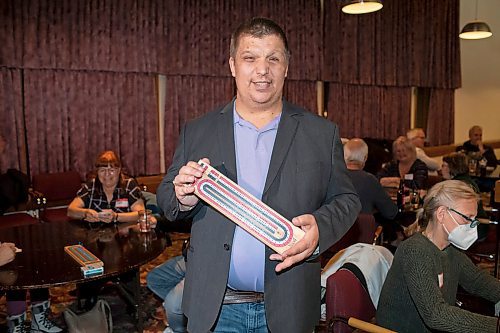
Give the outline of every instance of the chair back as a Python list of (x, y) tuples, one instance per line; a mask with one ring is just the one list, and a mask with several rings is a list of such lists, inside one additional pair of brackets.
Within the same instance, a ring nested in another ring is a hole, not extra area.
[(350, 333), (354, 331), (354, 328), (350, 327), (347, 323), (336, 319), (347, 319), (354, 317), (369, 322), (375, 315), (376, 311), (374, 306), (368, 293), (362, 285), (358, 278), (349, 269), (341, 268), (327, 279), (326, 298), (327, 322), (334, 320), (332, 324), (334, 333)]
[(323, 267), (333, 255), (339, 251), (352, 245), (358, 243), (363, 243), (372, 244), (376, 235), (377, 228), (377, 224), (375, 219), (373, 215), (365, 213), (360, 213), (357, 218), (353, 225), (341, 239), (322, 254), (321, 261)]
[(81, 178), (78, 172), (74, 171), (66, 171), (68, 172), (48, 173), (44, 173), (33, 175), (32, 182), (34, 190), (42, 193), (47, 199), (48, 206), (67, 204), (76, 196), (76, 192), (80, 189), (82, 182)]

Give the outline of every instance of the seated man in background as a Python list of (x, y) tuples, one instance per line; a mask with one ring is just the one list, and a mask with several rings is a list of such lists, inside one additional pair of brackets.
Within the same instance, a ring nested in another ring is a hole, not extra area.
[(492, 147), (483, 144), (482, 139), (482, 128), (476, 124), (469, 129), (469, 140), (465, 142), (462, 146), (457, 147), (456, 151), (463, 151), (467, 154), (472, 153), (477, 153), (483, 158), (487, 159), (487, 166), (497, 167), (497, 158), (494, 152)]
[(355, 138), (348, 141), (344, 146), (344, 159), (348, 170), (348, 174), (359, 196), (362, 207), (361, 212), (371, 214), (377, 211), (386, 219), (393, 219), (396, 215), (398, 211), (396, 204), (391, 199), (385, 190), (373, 175), (363, 170), (366, 161), (368, 156), (368, 147), (363, 139)]
[(409, 130), (406, 135), (408, 139), (412, 142), (416, 149), (417, 158), (424, 162), (427, 166), (430, 171), (437, 171), (441, 168), (438, 162), (426, 155), (425, 151), (423, 150), (426, 137), (424, 130), (421, 128), (414, 128)]

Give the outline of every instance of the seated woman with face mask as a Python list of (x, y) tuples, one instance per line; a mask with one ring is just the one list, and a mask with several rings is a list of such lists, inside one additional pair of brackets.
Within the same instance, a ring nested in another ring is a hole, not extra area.
[(464, 182), (456, 180), (448, 180), (434, 185), (425, 197), (422, 216), (406, 231), (414, 234), (399, 246), (381, 292), (377, 310), (377, 323), (382, 326), (400, 332), (497, 332), (497, 318), (474, 313), (455, 307), (458, 284), (471, 294), (476, 295), (495, 303), (500, 302), (500, 282), (483, 270), (474, 265), (466, 255), (459, 250), (466, 250), (477, 240), (477, 203), (478, 197), (474, 190)]

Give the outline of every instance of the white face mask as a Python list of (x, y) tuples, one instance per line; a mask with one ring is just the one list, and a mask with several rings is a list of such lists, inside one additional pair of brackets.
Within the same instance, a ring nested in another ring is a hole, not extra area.
[(471, 228), (470, 224), (460, 225), (455, 219), (448, 209), (447, 211), (452, 219), (458, 226), (449, 233), (442, 223), (444, 229), (448, 235), (449, 242), (458, 248), (463, 250), (467, 250), (478, 238), (477, 229), (476, 227)]

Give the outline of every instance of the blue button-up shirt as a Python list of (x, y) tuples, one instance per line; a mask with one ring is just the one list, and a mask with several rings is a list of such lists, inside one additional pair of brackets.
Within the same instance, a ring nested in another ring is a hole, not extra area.
[[(261, 200), (264, 188), (281, 114), (275, 118), (265, 126), (259, 129), (249, 122), (240, 117), (234, 108), (234, 130), (238, 184), (257, 198)], [(241, 228), (237, 226), (234, 234), (228, 283), (229, 288), (238, 290), (264, 292), (265, 245)]]

